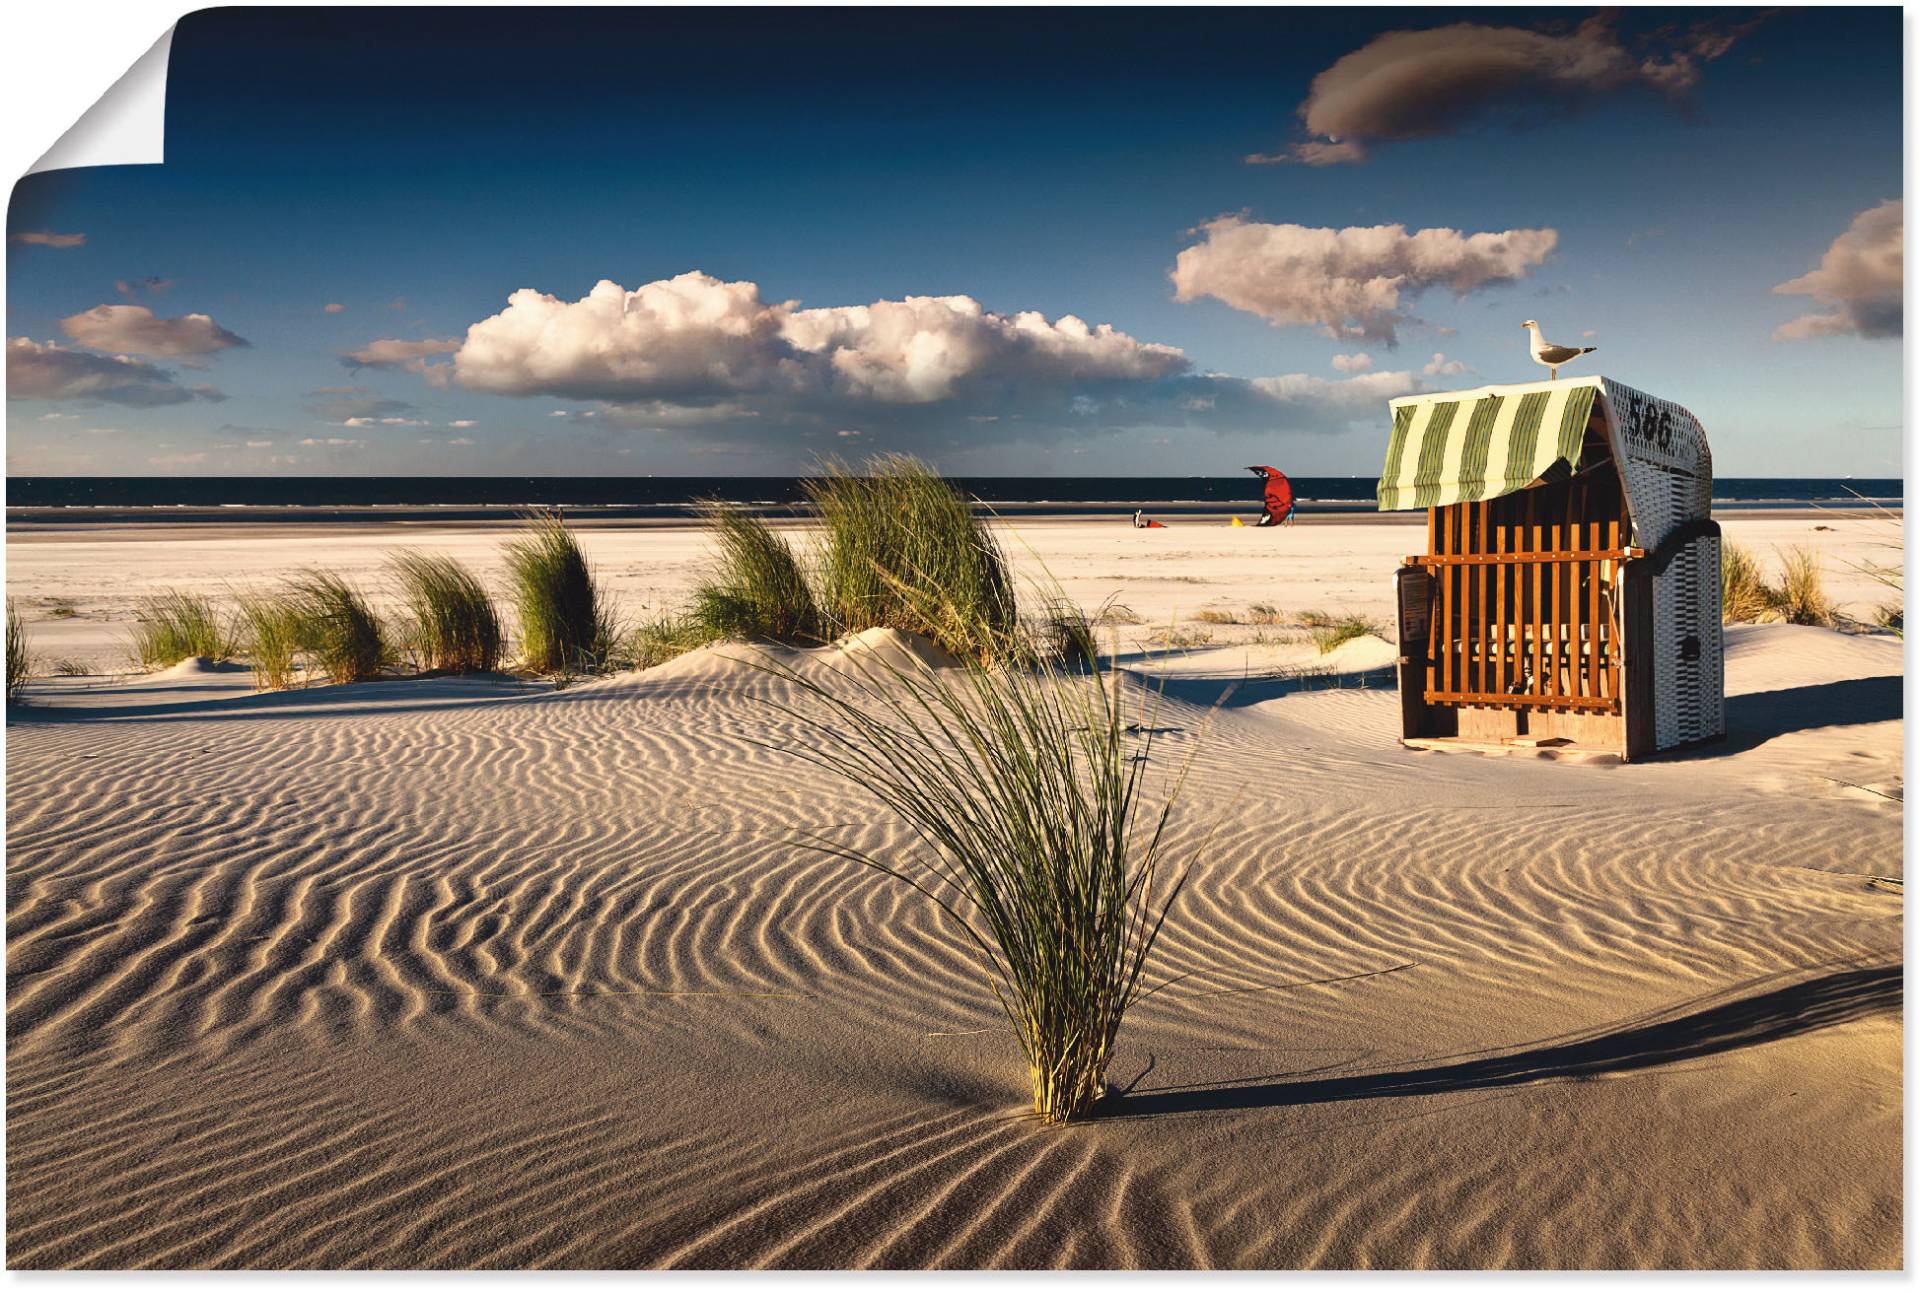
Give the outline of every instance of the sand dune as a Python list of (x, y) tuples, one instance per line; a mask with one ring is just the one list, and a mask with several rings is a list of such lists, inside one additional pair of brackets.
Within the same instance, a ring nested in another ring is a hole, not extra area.
[(1113, 1075), (1126, 1090), (1095, 1124), (1048, 1131), (1022, 1117), (1024, 1071), (963, 946), (906, 888), (798, 845), (797, 831), (824, 829), (881, 849), (906, 842), (876, 806), (762, 742), (792, 738), (788, 685), (725, 648), (562, 691), (501, 678), (376, 683), (253, 696), (245, 674), (190, 669), (127, 683), (52, 679), (8, 728), (9, 1254), (14, 1266), (1897, 1266), (1901, 1263), (1900, 884), (1901, 850), (1899, 643), (1773, 625), (1735, 630), (1729, 647), (1732, 740), (1704, 756), (1620, 768), (1425, 754), (1395, 744), (1393, 694), (1360, 686), (1378, 648), (1354, 642), (1352, 668), (1306, 687), (1275, 660), (1299, 646), (1243, 643), (1167, 659), (1157, 758), (1170, 769), (1197, 745), (1195, 791), (1179, 828), (1194, 869), (1159, 954), (1173, 985), (1129, 1017)]

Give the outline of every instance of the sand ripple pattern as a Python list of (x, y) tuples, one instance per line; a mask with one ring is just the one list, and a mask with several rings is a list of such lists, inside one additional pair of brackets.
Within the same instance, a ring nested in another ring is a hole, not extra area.
[[(801, 831), (905, 850), (902, 827), (776, 748), (800, 735), (761, 700), (792, 696), (750, 669), (628, 676), (557, 692), (342, 688), (294, 712), (267, 702), (114, 717), (41, 717), (8, 731), (9, 1253), (15, 1266), (1117, 1266), (1611, 1264), (1651, 1254), (1730, 1265), (1898, 1261), (1898, 1182), (1831, 1182), (1821, 1226), (1767, 1220), (1822, 1184), (1789, 1184), (1740, 1211), (1741, 1173), (1693, 1184), (1686, 1210), (1638, 1208), (1648, 1174), (1695, 1172), (1585, 1130), (1604, 1121), (1657, 1137), (1715, 1105), (1715, 1081), (1683, 1065), (1613, 1081), (1550, 1080), (1428, 1094), (1180, 1109), (1180, 1092), (1406, 1069), (1467, 1051), (1510, 1049), (1721, 994), (1897, 961), (1901, 900), (1869, 877), (1899, 873), (1899, 813), (1841, 797), (1798, 806), (1790, 849), (1765, 828), (1768, 798), (1729, 773), (1688, 784), (1667, 768), (1503, 767), (1402, 752), (1386, 737), (1388, 696), (1337, 693), (1210, 708), (1185, 691), (1160, 703), (1155, 760), (1169, 773), (1195, 748), (1196, 801), (1177, 829), (1193, 868), (1158, 964), (1170, 984), (1130, 1022), (1115, 1080), (1173, 1108), (1059, 1134), (1019, 1118), (1020, 1069), (967, 951), (923, 899), (799, 844)], [(1784, 1034), (1764, 1047), (1814, 1094), (1778, 1111), (1796, 1136), (1898, 1132), (1897, 1002), (1880, 992), (1813, 1033)], [(1840, 1037), (1858, 1053), (1844, 1074), (1828, 1073), (1815, 1045)]]

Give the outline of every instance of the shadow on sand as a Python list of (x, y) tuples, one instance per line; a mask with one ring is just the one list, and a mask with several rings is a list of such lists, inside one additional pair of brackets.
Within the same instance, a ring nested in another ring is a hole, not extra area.
[(1554, 1079), (1588, 1079), (1702, 1058), (1874, 1016), (1900, 1012), (1903, 969), (1898, 963), (1870, 968), (1849, 968), (1755, 994), (1753, 982), (1665, 1011), (1624, 1021), (1596, 1032), (1553, 1039), (1521, 1052), (1471, 1058), (1417, 1069), (1345, 1077), (1145, 1091), (1114, 1099), (1101, 1108), (1101, 1117), (1131, 1117), (1238, 1110), (1486, 1090)]

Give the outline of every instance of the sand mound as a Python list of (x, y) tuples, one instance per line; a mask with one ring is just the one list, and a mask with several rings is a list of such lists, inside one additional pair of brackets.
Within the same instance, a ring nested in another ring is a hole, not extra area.
[(216, 662), (208, 657), (197, 656), (188, 658), (146, 676), (156, 680), (194, 680), (250, 672), (248, 665), (231, 661)]
[[(1297, 691), (1251, 676), (1215, 710), (1216, 685), (1171, 688), (1151, 712), (1150, 792), (1191, 767), (1171, 857), (1192, 866), (1151, 975), (1178, 979), (1128, 1018), (1110, 1077), (1125, 1092), (1090, 1126), (1046, 1131), (1021, 1118), (1025, 1073), (969, 948), (929, 902), (901, 884), (808, 847), (816, 836), (854, 843), (911, 866), (919, 845), (879, 804), (798, 759), (792, 685), (716, 647), (655, 670), (557, 691), (455, 686), (455, 679), (187, 709), (123, 707), (112, 720), (53, 706), (8, 731), (8, 1242), (12, 1266), (175, 1266), (1899, 1266), (1901, 1259), (1900, 887), (1898, 806), (1772, 790), (1764, 778), (1898, 764), (1898, 722), (1833, 723), (1823, 700), (1861, 683), (1832, 662), (1872, 646), (1754, 635), (1729, 664), (1732, 690), (1800, 699), (1744, 702), (1765, 736), (1682, 761), (1601, 769), (1425, 756), (1396, 746), (1397, 696), (1377, 690)], [(918, 664), (946, 662), (902, 634), (791, 655), (808, 666), (850, 650)]]

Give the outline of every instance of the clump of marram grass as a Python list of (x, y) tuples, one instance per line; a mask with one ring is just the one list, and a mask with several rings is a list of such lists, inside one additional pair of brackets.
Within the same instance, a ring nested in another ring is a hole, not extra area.
[(1038, 647), (1052, 660), (1071, 667), (1091, 666), (1097, 661), (1098, 645), (1095, 628), (1100, 616), (1089, 616), (1083, 608), (1065, 597), (1057, 595), (1049, 599), (1045, 613), (1037, 626)]
[(298, 661), (303, 639), (309, 635), (303, 631), (301, 610), (291, 598), (252, 593), (238, 596), (244, 653), (252, 670), (255, 689), (259, 691), (288, 689), (298, 682)]
[(506, 560), (518, 620), (522, 666), (536, 672), (562, 674), (598, 669), (606, 662), (615, 646), (616, 631), (588, 563), (573, 533), (558, 514), (543, 513), (527, 516), (525, 534), (506, 546)]
[(1808, 547), (1793, 547), (1781, 553), (1782, 572), (1779, 585), (1770, 588), (1773, 610), (1788, 623), (1832, 628), (1836, 621), (1835, 607), (1825, 591), (1824, 576), (1816, 554)]
[(5, 700), (10, 704), (18, 702), (22, 689), (32, 671), (32, 657), (26, 641), (24, 622), (16, 610), (12, 598), (6, 599), (6, 683)]
[(144, 671), (163, 669), (198, 656), (218, 664), (231, 658), (237, 646), (229, 623), (206, 597), (171, 590), (142, 600), (129, 641), (129, 652), (134, 662)]
[(1301, 613), (1300, 622), (1306, 627), (1320, 654), (1329, 654), (1345, 643), (1366, 635), (1381, 633), (1380, 627), (1365, 617), (1351, 613), (1332, 615), (1318, 610)]
[(771, 660), (763, 666), (793, 686), (796, 700), (766, 702), (807, 728), (811, 739), (772, 743), (867, 790), (907, 823), (921, 846), (917, 859), (810, 836), (809, 846), (901, 880), (937, 904), (974, 949), (1029, 1067), (1035, 1113), (1049, 1124), (1087, 1117), (1103, 1094), (1114, 1042), (1126, 1012), (1145, 992), (1146, 963), (1186, 873), (1167, 878), (1166, 835), (1184, 768), (1156, 810), (1143, 804), (1144, 778), (1154, 751), (1152, 713), (1133, 714), (1115, 672), (1091, 659), (1084, 668), (1067, 667), (1028, 643), (1023, 666), (966, 658), (958, 668), (939, 669), (908, 656), (898, 661), (879, 651), (845, 651), (824, 681)]
[(1723, 545), (1721, 557), (1721, 583), (1723, 622), (1729, 623), (1757, 621), (1772, 618), (1774, 598), (1762, 575), (1758, 562), (1748, 550), (1729, 543)]
[(788, 543), (761, 516), (712, 500), (702, 506), (702, 516), (719, 550), (712, 570), (697, 587), (688, 618), (713, 638), (762, 638), (791, 643), (822, 640), (824, 622), (803, 569)]
[(1275, 605), (1263, 602), (1250, 604), (1245, 622), (1252, 625), (1269, 626), (1284, 624), (1284, 616)]
[(293, 629), (298, 646), (310, 655), (314, 667), (332, 683), (351, 683), (375, 678), (386, 668), (391, 654), (384, 626), (352, 583), (328, 572), (309, 570), (288, 580), (288, 601), (293, 617)]
[(390, 564), (400, 587), (408, 618), (405, 631), (408, 646), (422, 670), (461, 674), (491, 672), (499, 666), (503, 643), (500, 620), (493, 602), (480, 580), (456, 560), (448, 556), (411, 551), (394, 555)]
[(1198, 623), (1213, 625), (1233, 625), (1238, 623), (1236, 616), (1230, 611), (1214, 609), (1203, 609), (1194, 613), (1191, 618)]
[(687, 617), (664, 614), (637, 624), (627, 636), (622, 646), (623, 665), (636, 669), (648, 669), (720, 639), (725, 634), (716, 634), (709, 626)]
[(816, 599), (831, 631), (841, 634), (877, 627), (894, 628), (927, 636), (954, 655), (986, 660), (1002, 657), (1015, 648), (1018, 628), (1015, 592), (1004, 555), (984, 520), (974, 515), (972, 502), (930, 467), (908, 456), (892, 455), (871, 458), (858, 476), (842, 464), (829, 464), (821, 475), (803, 486), (822, 523)]

